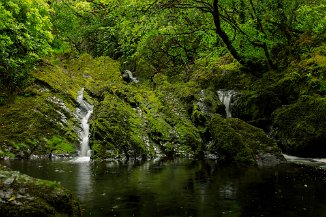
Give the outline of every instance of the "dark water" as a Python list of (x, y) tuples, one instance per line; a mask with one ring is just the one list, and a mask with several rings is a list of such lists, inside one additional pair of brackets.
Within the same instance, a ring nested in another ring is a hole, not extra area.
[(59, 181), (79, 198), (84, 209), (83, 216), (120, 216), (124, 217), (137, 216), (155, 217), (166, 216), (208, 217), (213, 216), (238, 217), (303, 217), (307, 216), (316, 217), (326, 217), (326, 177), (325, 170), (296, 166), (288, 164), (270, 168), (227, 166), (218, 165), (215, 161), (204, 161), (200, 162), (188, 160), (160, 161), (151, 161), (143, 163), (131, 163), (127, 164), (115, 162), (92, 163), (88, 162), (80, 163), (71, 163), (57, 159), (56, 161), (7, 161), (1, 163), (34, 177)]

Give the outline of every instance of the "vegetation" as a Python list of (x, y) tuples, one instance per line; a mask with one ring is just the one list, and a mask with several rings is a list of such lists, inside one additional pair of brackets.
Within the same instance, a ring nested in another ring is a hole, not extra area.
[[(305, 141), (307, 145), (317, 141), (323, 145), (326, 140), (319, 134), (324, 130), (307, 111), (297, 116), (291, 113), (296, 109), (308, 110), (313, 104), (319, 108), (315, 112), (324, 112), (323, 102), (326, 91), (325, 71), (326, 65), (325, 41), (326, 37), (326, 1), (290, 0), (275, 0), (262, 2), (257, 0), (132, 0), (70, 0), (66, 1), (52, 0), (0, 0), (0, 156), (28, 158), (34, 154), (74, 154), (78, 147), (75, 112), (77, 93), (81, 88), (85, 88), (85, 99), (95, 106), (91, 123), (91, 145), (94, 159), (121, 158), (150, 158), (159, 155), (203, 158), (214, 155), (223, 160), (255, 164), (260, 153), (272, 153), (279, 157), (279, 149), (261, 130), (243, 122), (243, 120), (268, 132), (273, 125), (276, 131), (274, 135), (283, 151), (299, 154), (304, 150), (296, 151), (300, 141)], [(225, 119), (224, 107), (215, 92), (220, 89), (232, 89), (238, 93), (233, 97), (231, 109), (234, 119)], [(122, 80), (121, 71), (131, 70), (140, 83), (129, 83)], [(309, 123), (296, 126), (290, 121), (283, 121), (285, 116), (297, 123)], [(286, 132), (293, 129), (293, 135)]]
[(49, 15), (50, 9), (49, 5), (43, 1), (39, 1), (35, 0), (31, 1), (27, 0), (0, 0), (0, 37), (1, 41), (0, 46), (0, 87), (9, 94), (11, 94), (30, 84), (30, 78), (29, 73), (36, 61), (40, 60), (40, 58), (52, 52), (51, 43), (53, 39), (51, 19)]

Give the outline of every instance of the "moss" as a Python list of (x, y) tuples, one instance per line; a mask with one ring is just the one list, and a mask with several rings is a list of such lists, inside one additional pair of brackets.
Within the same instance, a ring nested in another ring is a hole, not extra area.
[(296, 103), (280, 108), (273, 113), (273, 125), (275, 129), (273, 131), (275, 138), (279, 140), (280, 145), (285, 152), (301, 156), (316, 157), (325, 157), (326, 145), (326, 138), (325, 134), (326, 130), (326, 99), (318, 96), (302, 96)]
[[(196, 155), (200, 155), (203, 148), (202, 145), (202, 141), (201, 137), (200, 132), (194, 125), (189, 122), (184, 122), (186, 123), (181, 123), (177, 124), (175, 128), (177, 139), (178, 144), (183, 144), (181, 145), (180, 145), (182, 150), (189, 150), (189, 148), (193, 151), (188, 153), (193, 153)], [(188, 148), (185, 147), (187, 146)]]
[(63, 188), (57, 182), (46, 181), (32, 178), (14, 171), (7, 170), (6, 168), (0, 168), (0, 184), (1, 188), (0, 197), (0, 215), (5, 217), (10, 216), (81, 216), (81, 211), (78, 202), (73, 198), (71, 193)]
[(204, 126), (206, 124), (207, 120), (207, 119), (204, 113), (199, 109), (198, 105), (195, 104), (193, 107), (192, 113), (191, 115), (191, 119), (193, 123), (197, 126)]
[[(115, 84), (120, 82), (119, 63), (106, 57), (94, 59), (88, 55), (82, 55), (78, 58), (72, 58), (58, 61), (56, 57), (52, 59), (44, 60), (43, 64), (36, 69), (33, 74), (36, 82), (15, 98), (13, 102), (4, 106), (0, 106), (0, 136), (2, 151), (2, 155), (7, 155), (27, 158), (32, 154), (44, 154), (52, 151), (56, 153), (73, 153), (76, 146), (79, 143), (75, 127), (79, 125), (78, 121), (75, 117), (76, 101), (78, 91), (83, 87), (85, 88), (84, 96), (90, 103), (96, 103), (88, 93), (96, 95), (101, 94), (102, 86), (110, 88), (110, 91), (115, 91), (120, 88)], [(55, 135), (65, 140), (53, 148), (50, 144)], [(25, 144), (26, 148), (19, 147), (17, 144)]]
[[(112, 94), (106, 93), (104, 99), (98, 106), (91, 123), (92, 135), (92, 140), (95, 144), (94, 157), (103, 157), (107, 155), (103, 153), (102, 148), (109, 150), (113, 148), (113, 152), (118, 151), (120, 155), (124, 155), (128, 158), (132, 156), (141, 155), (147, 152), (146, 148), (141, 136), (142, 136), (141, 131), (138, 131), (139, 126), (142, 122), (139, 117), (137, 117), (136, 111), (129, 105), (124, 102), (117, 96)], [(99, 147), (100, 143), (103, 147)], [(97, 150), (102, 151), (102, 153), (97, 151)]]
[[(108, 89), (103, 92), (104, 96), (98, 107), (92, 122), (93, 135), (92, 139), (98, 144), (106, 145), (107, 143), (114, 144), (115, 150), (120, 150), (119, 153), (127, 153), (131, 156), (144, 156), (151, 157), (157, 154), (154, 147), (156, 143), (166, 155), (170, 156), (179, 155), (178, 153), (183, 153), (187, 150), (197, 150), (199, 135), (189, 137), (191, 132), (196, 133), (197, 129), (192, 125), (191, 121), (186, 118), (185, 109), (174, 95), (166, 93), (164, 94), (160, 91), (152, 91), (146, 86), (134, 88), (122, 83), (118, 84), (120, 88), (114, 92)], [(193, 138), (197, 136), (196, 140), (191, 141), (186, 137)], [(191, 147), (185, 150), (184, 146)], [(179, 152), (181, 145), (183, 150)], [(99, 149), (99, 145), (95, 146)]]
[[(162, 153), (168, 156), (202, 156), (205, 150), (204, 144), (210, 141), (212, 135), (208, 123), (215, 113), (224, 113), (224, 107), (218, 99), (216, 92), (216, 83), (226, 86), (242, 88), (252, 81), (253, 77), (246, 78), (247, 74), (244, 74), (236, 64), (228, 63), (220, 67), (215, 65), (195, 67), (191, 68), (191, 72), (178, 76), (168, 77), (162, 73), (156, 73), (152, 78), (152, 82), (134, 83), (125, 83), (121, 77), (119, 62), (106, 57), (93, 58), (85, 54), (78, 57), (59, 60), (55, 58), (46, 60), (43, 65), (34, 72), (35, 84), (27, 89), (24, 94), (16, 98), (10, 109), (3, 108), (0, 119), (4, 119), (4, 127), (0, 128), (0, 141), (4, 141), (0, 154), (13, 153), (20, 156), (22, 149), (26, 156), (35, 153), (47, 153), (52, 151), (58, 153), (68, 152), (72, 153), (78, 142), (75, 127), (79, 124), (74, 116), (76, 105), (77, 92), (83, 87), (85, 88), (84, 96), (94, 107), (94, 112), (91, 119), (91, 133), (90, 144), (93, 151), (93, 159), (120, 158), (150, 158)], [(247, 157), (252, 151), (244, 145), (241, 153), (235, 149), (226, 157), (244, 162)], [(266, 97), (261, 97), (256, 90), (254, 104), (266, 103), (274, 91), (266, 91)], [(222, 134), (231, 141), (227, 144), (233, 150), (234, 139), (239, 138)], [(253, 108), (254, 113), (258, 111), (257, 118), (261, 114), (270, 113)], [(284, 82), (284, 87), (289, 83)], [(20, 120), (31, 125), (24, 124)]]
[[(184, 156), (193, 155), (197, 150), (201, 150), (201, 140), (198, 131), (189, 118), (186, 108), (182, 102), (180, 90), (189, 90), (191, 95), (193, 91), (189, 86), (180, 84), (180, 85), (171, 84), (165, 75), (161, 74), (157, 74), (152, 78), (155, 86), (155, 91), (144, 83), (140, 84), (126, 83), (120, 78), (114, 79), (110, 78), (110, 82), (108, 82), (96, 90), (90, 90), (91, 94), (97, 102), (93, 118), (91, 122), (92, 136), (91, 141), (93, 144), (94, 158), (104, 158), (115, 153), (117, 157), (152, 157), (162, 151), (165, 155), (174, 156), (182, 155)], [(192, 153), (184, 153), (189, 150)], [(157, 151), (158, 146), (161, 150)]]
[(222, 102), (221, 103), (216, 92), (211, 88), (205, 90), (205, 95), (204, 100), (203, 100), (208, 109), (208, 111), (206, 112), (213, 113), (217, 113), (224, 114), (225, 112), (225, 107)]
[[(52, 94), (47, 90), (40, 86), (35, 86), (38, 92), (36, 96), (29, 97), (19, 96), (15, 98), (14, 102), (6, 106), (0, 107), (0, 118), (1, 122), (0, 133), (0, 139), (5, 152), (10, 152), (19, 157), (27, 158), (32, 154), (42, 154), (47, 153), (46, 146), (47, 145), (46, 140), (55, 135), (66, 137), (70, 144), (76, 144), (77, 138), (76, 134), (72, 134), (76, 122), (74, 121), (73, 112), (68, 107), (64, 107), (62, 103), (65, 102), (68, 104), (72, 101), (63, 99), (60, 95), (54, 93)], [(23, 147), (17, 144), (24, 144), (26, 147)]]
[(250, 125), (239, 119), (229, 118), (231, 119), (222, 119), (219, 115), (215, 115), (212, 119), (210, 123), (210, 129), (212, 137), (212, 143), (208, 147), (208, 152), (218, 156), (222, 159), (227, 162), (236, 162), (248, 164), (257, 164), (257, 155), (260, 153), (270, 153), (274, 155), (280, 156), (280, 152), (275, 143), (272, 139), (268, 138), (266, 134), (260, 129)]
[(47, 140), (47, 149), (51, 150), (52, 153), (57, 154), (72, 154), (76, 153), (77, 147), (74, 145), (68, 142), (65, 138), (58, 136), (57, 137), (56, 135)]
[(275, 93), (271, 91), (266, 90), (260, 93), (254, 92), (245, 92), (236, 96), (231, 108), (232, 116), (247, 121), (252, 124), (258, 127), (266, 129), (271, 125), (270, 116), (274, 110), (282, 105), (282, 103), (278, 97)]

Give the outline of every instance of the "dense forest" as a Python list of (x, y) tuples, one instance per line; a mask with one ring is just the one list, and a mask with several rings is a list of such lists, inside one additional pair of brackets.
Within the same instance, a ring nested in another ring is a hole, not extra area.
[[(50, 0), (0, 0), (0, 164), (0, 216), (227, 216), (325, 216), (325, 162), (326, 152), (326, 0)], [(286, 166), (286, 160), (303, 160), (307, 166)], [(35, 179), (12, 170), (17, 170), (37, 178), (53, 180), (57, 182)], [(61, 181), (74, 195), (60, 186)], [(317, 163), (322, 163), (321, 167), (308, 167)], [(81, 203), (74, 199), (76, 194)]]
[[(326, 81), (325, 77), (326, 63), (325, 45), (326, 29), (326, 0), (311, 1), (305, 0), (267, 1), (245, 0), (133, 0), (0, 0), (0, 79), (1, 143), (0, 152), (2, 156), (29, 158), (32, 154), (74, 153), (79, 145), (76, 129), (77, 121), (74, 115), (78, 90), (85, 88), (85, 99), (95, 106), (90, 123), (90, 143), (94, 159), (141, 157), (149, 157), (161, 154), (168, 156), (192, 156), (200, 158), (212, 155), (227, 161), (256, 162), (257, 154), (272, 150), (279, 153), (275, 140), (283, 152), (305, 156), (325, 156), (326, 145)], [(232, 90), (230, 109), (233, 118), (226, 118), (225, 107), (218, 96), (218, 90)], [(138, 83), (130, 82), (129, 75), (137, 78)], [(121, 75), (126, 70), (132, 74)]]

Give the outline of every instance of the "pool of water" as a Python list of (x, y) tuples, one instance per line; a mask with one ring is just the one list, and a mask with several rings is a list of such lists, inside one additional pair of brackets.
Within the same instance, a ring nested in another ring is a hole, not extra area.
[(127, 217), (134, 216), (157, 217), (166, 216), (209, 217), (213, 216), (242, 217), (326, 217), (326, 174), (325, 169), (321, 169), (291, 164), (285, 164), (274, 167), (263, 168), (259, 167), (246, 167), (221, 165), (214, 161), (158, 160), (142, 162), (125, 163), (119, 162), (105, 162), (97, 163), (85, 161), (73, 162), (66, 160), (54, 160), (4, 161), (0, 163), (34, 177), (57, 181), (67, 188), (71, 190), (80, 201), (83, 209), (83, 216), (118, 216)]

